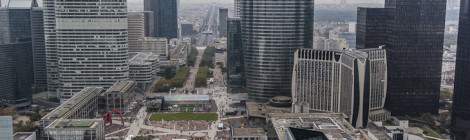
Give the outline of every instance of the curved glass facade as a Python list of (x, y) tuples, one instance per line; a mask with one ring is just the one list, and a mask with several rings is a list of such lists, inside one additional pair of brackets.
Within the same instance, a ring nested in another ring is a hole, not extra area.
[(291, 79), (292, 73), (293, 55), (296, 49), (301, 48), (312, 48), (313, 42), (313, 20), (314, 0), (308, 0), (240, 0), (242, 24), (242, 29), (244, 48), (244, 55), (246, 79), (246, 88), (252, 97), (256, 99), (264, 99), (275, 96), (282, 95), (290, 96), (291, 90)]

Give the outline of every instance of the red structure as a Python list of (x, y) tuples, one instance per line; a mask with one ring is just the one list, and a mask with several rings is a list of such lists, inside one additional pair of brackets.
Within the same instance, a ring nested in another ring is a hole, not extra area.
[(113, 109), (112, 112), (107, 112), (103, 117), (103, 118), (105, 125), (107, 124), (111, 125), (112, 124), (112, 120), (113, 114), (118, 114), (120, 118), (122, 125), (123, 127), (124, 125), (124, 121), (122, 116), (122, 112), (116, 109)]

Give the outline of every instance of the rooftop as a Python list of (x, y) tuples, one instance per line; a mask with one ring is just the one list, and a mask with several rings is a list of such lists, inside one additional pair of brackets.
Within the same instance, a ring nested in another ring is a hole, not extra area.
[(167, 95), (169, 96), (164, 96), (164, 100), (167, 101), (209, 101), (210, 99), (208, 95)]
[(50, 126), (48, 127), (57, 128), (94, 128), (101, 123), (102, 120), (96, 119), (67, 119), (63, 120), (58, 120), (55, 122)]
[(264, 129), (260, 128), (234, 128), (232, 134), (233, 137), (239, 137), (256, 136), (266, 136), (266, 133)]
[(128, 93), (132, 91), (136, 84), (136, 82), (128, 80), (123, 80), (125, 81), (118, 81), (113, 84), (114, 85), (110, 87), (106, 92), (107, 93), (113, 92)]
[(268, 105), (270, 104), (263, 103), (247, 102), (246, 105), (247, 112), (249, 116), (256, 117), (264, 118), (270, 113), (289, 113), (291, 112), (291, 108), (289, 107), (275, 107)]
[(11, 8), (25, 8), (38, 7), (37, 1), (35, 0), (9, 0), (6, 7)]
[(99, 87), (89, 87), (85, 88), (79, 92), (74, 94), (74, 96), (73, 96), (58, 107), (51, 112), (44, 116), (42, 119), (55, 119), (62, 118), (69, 112), (74, 110), (72, 109), (76, 109), (80, 107), (77, 106), (81, 104), (79, 103), (84, 103), (96, 96), (100, 95), (103, 90), (103, 88)]
[(277, 136), (280, 138), (285, 138), (286, 132), (289, 128), (296, 128), (314, 131), (323, 133), (330, 139), (357, 139), (357, 136), (360, 132), (356, 130), (345, 120), (345, 115), (338, 113), (276, 113), (272, 114), (269, 114), (269, 119), (276, 132)]
[(24, 140), (30, 137), (35, 137), (36, 133), (34, 132), (16, 132), (13, 137), (13, 140)]
[(151, 65), (152, 63), (152, 61), (158, 61), (158, 55), (155, 54), (150, 52), (137, 52), (135, 53), (129, 53), (129, 59), (130, 57), (129, 64), (132, 65)]

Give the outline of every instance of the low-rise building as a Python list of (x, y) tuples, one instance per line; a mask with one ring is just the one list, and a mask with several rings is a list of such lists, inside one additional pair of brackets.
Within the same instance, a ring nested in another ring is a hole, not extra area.
[(125, 81), (119, 81), (117, 82), (105, 92), (101, 95), (104, 100), (105, 104), (104, 108), (104, 112), (108, 112), (116, 110), (124, 113), (129, 111), (130, 110), (129, 105), (133, 102), (135, 98), (135, 94), (136, 82), (127, 80)]
[(267, 135), (265, 130), (261, 128), (233, 128), (231, 131), (231, 140), (267, 140)]
[(143, 88), (141, 89), (146, 89), (154, 80), (157, 76), (157, 74), (159, 70), (159, 60), (158, 56), (153, 53), (149, 52), (143, 53), (144, 52), (141, 52), (137, 53), (129, 53), (130, 58), (129, 61), (129, 78), (137, 82), (139, 87)]
[(36, 132), (16, 132), (13, 137), (13, 140), (36, 140)]
[(268, 127), (268, 138), (275, 138), (281, 140), (294, 140), (298, 139), (299, 133), (302, 138), (316, 138), (322, 140), (342, 140), (346, 139), (353, 140), (364, 140), (368, 138), (367, 136), (360, 131), (352, 127), (346, 119), (346, 115), (339, 113), (276, 113), (268, 115), (267, 121), (269, 125)]
[(40, 121), (39, 120), (40, 125), (41, 137), (45, 136), (44, 135), (43, 130), (52, 123), (57, 120), (66, 119), (87, 119), (95, 117), (97, 112), (98, 104), (97, 105), (98, 98), (104, 90), (103, 88), (99, 87), (88, 87), (75, 94), (68, 100), (49, 113), (42, 117)]
[(65, 119), (63, 120), (58, 120), (54, 122), (50, 125), (45, 128), (46, 137), (47, 139), (60, 140), (77, 140), (81, 139), (86, 140), (105, 140), (104, 124), (102, 120), (98, 119)]
[[(196, 112), (203, 112), (210, 111), (212, 107), (212, 104), (209, 96), (207, 95), (167, 95), (169, 96), (164, 96), (163, 100), (164, 102), (164, 106), (172, 111), (177, 111)], [(186, 110), (188, 109), (193, 109), (191, 110)]]

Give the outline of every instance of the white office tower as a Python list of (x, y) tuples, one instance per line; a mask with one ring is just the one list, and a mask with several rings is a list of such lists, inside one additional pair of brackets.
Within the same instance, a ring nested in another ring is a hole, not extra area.
[[(48, 70), (56, 71), (56, 75), (52, 74), (53, 79), (57, 79), (58, 91), (61, 101), (68, 99), (85, 87), (100, 87), (109, 88), (114, 82), (128, 79), (128, 34), (127, 5), (126, 0), (45, 0), (44, 5), (46, 8), (44, 16), (45, 20), (46, 44), (48, 58)], [(48, 36), (51, 36), (53, 40), (49, 40)]]
[(143, 47), (144, 37), (145, 39), (144, 13), (142, 12), (129, 12), (128, 15), (128, 40), (129, 52), (137, 52), (141, 51), (139, 49)]
[(379, 49), (363, 51), (355, 50), (328, 50), (300, 49), (295, 53), (294, 60), (294, 66), (292, 83), (293, 103), (293, 111), (296, 113), (316, 113), (320, 112), (343, 113), (347, 116), (352, 125), (356, 127), (363, 127), (367, 125), (370, 111), (381, 110), (385, 102), (386, 80), (386, 73), (387, 71), (385, 57), (386, 59), (385, 50)]

